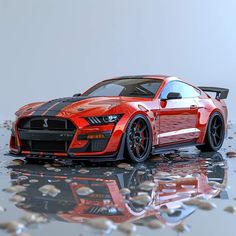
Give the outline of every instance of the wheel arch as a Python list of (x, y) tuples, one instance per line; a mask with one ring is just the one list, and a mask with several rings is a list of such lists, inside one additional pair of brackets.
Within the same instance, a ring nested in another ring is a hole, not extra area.
[[(126, 125), (125, 129), (124, 130), (123, 140), (125, 140), (125, 143), (123, 143), (124, 147), (123, 145), (124, 152), (129, 156), (129, 161), (137, 163), (145, 161), (150, 155), (152, 150), (153, 144), (153, 134), (152, 125), (150, 121), (150, 119), (145, 113), (141, 112), (135, 112), (130, 118)], [(134, 154), (132, 150), (130, 150), (129, 144), (127, 147), (127, 140), (129, 136), (130, 129), (134, 122), (139, 119), (142, 119), (146, 125), (147, 128), (145, 129), (149, 130), (147, 134), (149, 136), (149, 140), (145, 145), (145, 149), (143, 149), (143, 151), (142, 156), (137, 157), (135, 153)]]
[(225, 130), (227, 126), (226, 125), (225, 117), (223, 113), (219, 108), (216, 108), (212, 110), (209, 114), (205, 125), (203, 134), (201, 140), (200, 139), (199, 143), (204, 143), (206, 136), (207, 131), (210, 119), (214, 113), (218, 112), (223, 118), (224, 122)]

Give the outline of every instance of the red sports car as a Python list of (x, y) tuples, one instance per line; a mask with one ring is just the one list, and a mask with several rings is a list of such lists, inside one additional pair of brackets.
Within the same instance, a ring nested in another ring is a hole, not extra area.
[[(22, 155), (31, 158), (61, 158), (84, 160), (102, 161), (127, 159), (134, 162), (144, 162), (150, 155), (165, 152), (185, 146), (194, 145), (201, 150), (208, 151), (216, 151), (220, 149), (224, 140), (227, 123), (227, 108), (223, 99), (227, 99), (229, 89), (210, 87), (196, 87), (175, 77), (163, 76), (126, 76), (103, 81), (97, 84), (82, 94), (77, 94), (71, 97), (57, 99), (46, 102), (39, 102), (30, 104), (23, 107), (16, 112), (17, 119), (13, 124), (10, 145), (10, 152), (15, 155)], [(213, 91), (216, 96), (209, 96)]]

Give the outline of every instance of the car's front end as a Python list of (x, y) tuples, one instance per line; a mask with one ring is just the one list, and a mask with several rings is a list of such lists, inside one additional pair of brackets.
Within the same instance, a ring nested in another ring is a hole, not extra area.
[(32, 107), (32, 109), (26, 108), (17, 112), (17, 119), (13, 124), (10, 142), (10, 152), (15, 155), (27, 156), (33, 158), (55, 158), (60, 157), (83, 160), (88, 160), (101, 161), (123, 159), (123, 154), (122, 141), (125, 137), (125, 129), (131, 115), (135, 112), (135, 108), (132, 109), (125, 101), (123, 106), (119, 98), (109, 98), (100, 97), (98, 98), (86, 98), (82, 99), (72, 98), (65, 98), (63, 102), (69, 100), (73, 101), (63, 109), (52, 112), (54, 116), (48, 116), (49, 112), (44, 109), (40, 110), (43, 105)]
[(104, 114), (107, 112), (101, 111), (101, 116), (92, 114), (98, 114), (97, 109), (94, 113), (95, 108), (91, 110), (85, 109), (83, 111), (81, 106), (77, 106), (81, 111), (74, 112), (75, 107), (60, 111), (56, 116), (38, 115), (34, 115), (35, 111), (25, 114), (20, 115), (13, 124), (10, 145), (10, 152), (15, 155), (34, 156), (38, 156), (51, 158), (56, 157), (62, 157), (78, 159), (90, 160), (96, 156), (95, 160), (100, 160), (99, 157), (104, 157), (103, 160), (114, 159), (119, 158), (118, 153), (124, 134), (124, 128), (127, 122), (127, 115), (118, 112), (117, 114)]

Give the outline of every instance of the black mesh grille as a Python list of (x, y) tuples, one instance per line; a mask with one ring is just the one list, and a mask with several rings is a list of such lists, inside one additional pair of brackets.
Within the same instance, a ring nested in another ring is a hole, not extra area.
[(78, 148), (77, 147), (76, 152), (83, 152), (81, 153), (90, 152), (100, 152), (104, 151), (104, 150), (106, 147), (108, 143), (109, 139), (108, 138), (106, 139), (89, 140), (89, 142), (85, 146), (81, 148)]
[(68, 148), (70, 144), (70, 142), (58, 141), (38, 141), (22, 140), (22, 149), (25, 151), (42, 152), (67, 152)]
[(45, 133), (45, 139), (41, 136), (40, 140), (29, 140), (29, 137), (27, 140), (22, 138), (21, 141), (22, 147), (22, 151), (41, 152), (54, 153), (52, 152), (66, 153), (71, 143), (73, 135), (69, 140), (63, 140), (65, 141), (49, 138), (53, 140), (48, 140), (48, 137), (54, 132), (59, 132), (59, 136), (61, 131), (62, 136), (67, 131), (71, 131), (72, 133), (75, 132), (76, 128), (72, 122), (68, 120), (64, 119), (57, 118), (51, 117), (33, 117), (29, 118), (22, 119), (19, 123), (18, 128), (18, 132), (26, 131), (30, 131), (32, 136), (37, 135), (40, 130), (44, 130), (42, 131), (47, 133)]
[(67, 131), (71, 130), (75, 130), (76, 128), (71, 121), (67, 120), (68, 119), (63, 119), (51, 117), (34, 117), (32, 118), (26, 118), (21, 120), (19, 124), (19, 128), (24, 129), (44, 130), (67, 130)]
[(100, 152), (104, 150), (108, 142), (108, 139), (104, 139), (100, 140), (93, 140), (91, 143), (91, 152)]

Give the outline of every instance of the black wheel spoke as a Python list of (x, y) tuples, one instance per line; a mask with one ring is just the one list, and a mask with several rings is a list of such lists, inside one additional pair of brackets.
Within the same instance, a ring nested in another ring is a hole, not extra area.
[(144, 151), (145, 151), (145, 148), (143, 144), (140, 144), (141, 149)]
[(146, 130), (147, 126), (146, 128), (146, 125), (142, 127), (140, 131), (142, 133)]
[(217, 124), (217, 120), (218, 120), (216, 116), (213, 123), (213, 127), (215, 128)]
[(213, 137), (213, 141), (215, 146), (217, 146), (217, 141), (215, 135), (211, 136)]
[(141, 119), (139, 119), (136, 124), (136, 131), (139, 131), (140, 129)]
[(135, 150), (137, 155), (137, 157), (141, 158), (139, 157), (141, 157), (140, 153), (140, 149), (139, 146), (136, 146)]
[(220, 135), (217, 133), (216, 132), (215, 137), (218, 139), (220, 139)]

